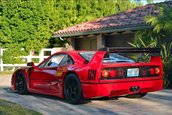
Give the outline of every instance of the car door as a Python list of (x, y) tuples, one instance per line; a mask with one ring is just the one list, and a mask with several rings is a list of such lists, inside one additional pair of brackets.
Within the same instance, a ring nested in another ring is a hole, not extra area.
[(59, 91), (56, 93), (61, 93), (62, 92), (63, 84), (63, 79), (66, 74), (68, 71), (69, 66), (74, 64), (74, 62), (72, 58), (71, 58), (67, 53), (59, 64), (55, 72), (55, 74), (52, 79), (50, 87), (50, 91), (51, 89), (55, 94), (56, 92), (54, 91)]
[[(38, 68), (33, 68), (30, 76), (31, 88), (35, 90), (40, 92), (41, 93), (49, 93), (47, 94), (54, 92), (58, 92), (58, 88), (57, 87), (55, 91), (53, 90), (52, 92), (51, 84), (52, 86), (52, 81), (56, 81), (56, 82), (58, 81), (58, 77), (56, 77), (57, 71), (57, 69), (61, 61), (62, 61), (66, 54), (56, 54), (54, 55), (49, 58), (44, 62), (37, 67)], [(56, 84), (55, 82), (54, 84)]]

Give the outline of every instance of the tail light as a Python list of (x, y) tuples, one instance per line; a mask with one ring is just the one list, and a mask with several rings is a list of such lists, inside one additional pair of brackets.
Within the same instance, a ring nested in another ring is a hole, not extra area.
[(160, 73), (160, 68), (158, 67), (151, 67), (149, 71), (150, 73), (150, 75), (159, 75)]
[(118, 72), (118, 76), (120, 76), (120, 77), (124, 75), (124, 73), (123, 69), (119, 69)]
[(158, 67), (155, 68), (155, 73), (156, 75), (160, 74), (160, 68)]
[(147, 75), (147, 71), (148, 70), (144, 69), (142, 71), (142, 76), (146, 76)]
[(102, 77), (107, 78), (109, 77), (109, 71), (107, 70), (103, 70), (101, 74), (102, 74)]
[(150, 68), (150, 75), (154, 75), (155, 73), (155, 69), (154, 68)]
[(110, 69), (112, 68), (108, 68), (103, 70), (102, 69), (101, 76), (104, 78), (110, 78), (123, 77), (124, 76), (124, 72), (123, 69), (112, 69), (114, 68)]
[(109, 74), (111, 78), (112, 77), (116, 77), (116, 72), (117, 74), (116, 70), (110, 70)]

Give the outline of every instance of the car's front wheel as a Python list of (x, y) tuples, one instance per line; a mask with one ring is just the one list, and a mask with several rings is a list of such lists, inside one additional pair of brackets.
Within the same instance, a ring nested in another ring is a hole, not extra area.
[(132, 94), (125, 96), (128, 98), (140, 98), (144, 97), (147, 93), (138, 93), (136, 94)]
[(82, 102), (83, 100), (83, 95), (82, 91), (81, 84), (78, 78), (75, 74), (70, 74), (65, 78), (64, 83), (64, 95), (67, 101), (72, 104), (77, 104)]
[(16, 78), (16, 89), (19, 94), (28, 94), (28, 90), (25, 78), (24, 74), (22, 72), (18, 72), (20, 73), (17, 73)]

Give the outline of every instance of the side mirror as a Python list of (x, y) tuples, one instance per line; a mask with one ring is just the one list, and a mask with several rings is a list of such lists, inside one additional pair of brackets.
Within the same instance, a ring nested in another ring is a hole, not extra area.
[(29, 62), (28, 61), (27, 66), (31, 66), (34, 67), (35, 66), (33, 62)]

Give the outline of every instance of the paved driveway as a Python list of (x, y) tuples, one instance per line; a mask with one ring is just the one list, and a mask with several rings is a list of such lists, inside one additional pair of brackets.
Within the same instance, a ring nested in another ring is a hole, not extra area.
[[(105, 114), (120, 115), (172, 115), (172, 90), (165, 90), (152, 93), (149, 93), (148, 95), (141, 99), (129, 99), (122, 97), (118, 99), (106, 100), (93, 100), (81, 105), (73, 105), (69, 104), (62, 99), (55, 97), (51, 96), (39, 95), (35, 94), (25, 95), (20, 95), (14, 92), (9, 89), (9, 84), (4, 85), (4, 86), (0, 85), (1, 86), (0, 91), (0, 97), (1, 99), (5, 99), (19, 104), (26, 107), (37, 111), (42, 113), (46, 115), (54, 115), (58, 114), (69, 115), (67, 114), (73, 115), (77, 115), (81, 114), (83, 115), (94, 114), (101, 115)], [(6, 83), (11, 83), (7, 79), (11, 79), (8, 76), (6, 77)], [(0, 84), (3, 82), (2, 78), (0, 78)]]

